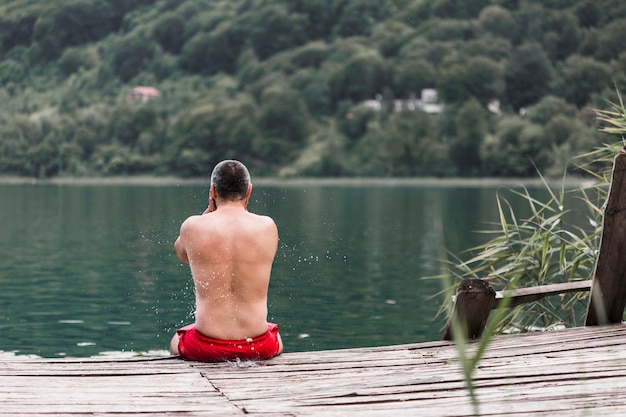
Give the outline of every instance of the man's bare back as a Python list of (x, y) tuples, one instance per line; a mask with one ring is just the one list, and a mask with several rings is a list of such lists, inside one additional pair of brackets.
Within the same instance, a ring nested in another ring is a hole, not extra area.
[[(207, 337), (222, 340), (238, 340), (254, 338), (264, 334), (268, 330), (267, 313), (267, 296), (272, 264), (278, 248), (278, 233), (276, 225), (270, 217), (253, 214), (246, 210), (252, 187), (251, 183), (244, 199), (223, 199), (211, 184), (209, 206), (202, 215), (195, 215), (186, 219), (181, 226), (180, 233), (173, 247), (181, 261), (189, 264), (194, 283), (196, 296), (195, 329)], [(178, 353), (178, 339), (175, 334), (171, 344), (172, 353)]]

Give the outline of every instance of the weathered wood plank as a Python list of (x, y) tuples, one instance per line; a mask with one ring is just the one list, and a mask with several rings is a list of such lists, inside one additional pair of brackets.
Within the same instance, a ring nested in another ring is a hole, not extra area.
[(565, 293), (590, 291), (592, 280), (579, 281), (546, 285), (512, 290), (495, 291), (487, 280), (475, 279), (465, 279), (460, 283), (453, 300), (453, 312), (444, 332), (443, 340), (453, 340), (453, 324), (460, 326), (466, 338), (473, 339), (480, 338), (492, 309), (505, 307), (510, 308), (531, 302), (537, 301), (546, 297)]
[(594, 282), (587, 311), (586, 326), (610, 323), (618, 323), (622, 322), (626, 300), (626, 189), (626, 148), (624, 148), (615, 156), (610, 187), (604, 210), (601, 240), (593, 278)]
[[(473, 409), (467, 395), (455, 345), (449, 342), (429, 343), (318, 352), (287, 353), (265, 362), (233, 364), (209, 364), (170, 359), (161, 360), (93, 361), (34, 360), (17, 362), (0, 361), (0, 415), (29, 415), (33, 417), (69, 415), (117, 415), (242, 416), (372, 416), (447, 416), (472, 415)], [(621, 415), (626, 413), (626, 349), (626, 325), (588, 327), (544, 333), (501, 336), (494, 337), (474, 374), (474, 383), (479, 400), (481, 414), (523, 416), (529, 415), (564, 416), (589, 415)], [(475, 343), (469, 343), (469, 351), (475, 350)]]
[(209, 381), (182, 361), (170, 358), (165, 361), (94, 361), (90, 360), (80, 361), (39, 360), (27, 361), (0, 361), (0, 415), (28, 415), (109, 414), (128, 415), (142, 413), (221, 416), (241, 416), (241, 411), (224, 397)]
[(496, 304), (494, 308), (498, 308), (502, 307), (503, 301), (507, 297), (506, 307), (515, 307), (527, 303), (537, 301), (546, 297), (561, 294), (576, 292), (583, 292), (590, 291), (592, 284), (592, 280), (586, 280), (584, 281), (579, 281), (544, 285), (540, 286), (503, 291), (496, 291)]

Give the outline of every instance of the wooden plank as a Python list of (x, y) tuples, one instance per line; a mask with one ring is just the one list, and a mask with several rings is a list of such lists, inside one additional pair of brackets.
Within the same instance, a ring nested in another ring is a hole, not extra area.
[(0, 416), (29, 415), (95, 415), (99, 414), (114, 415), (153, 414), (158, 415), (173, 414), (189, 416), (241, 416), (241, 411), (224, 397), (209, 381), (190, 367), (188, 363), (175, 359), (169, 358), (165, 360), (104, 361), (100, 360), (58, 360), (0, 361)]
[[(199, 364), (194, 366), (207, 369), (206, 374), (221, 391), (252, 415), (263, 415), (267, 403), (272, 403), (271, 411), (296, 415), (342, 415), (341, 413), (360, 415), (415, 415), (418, 409), (420, 415), (469, 415), (473, 412), (468, 401), (454, 346), (448, 345), (430, 346), (422, 350), (419, 345), (398, 348), (405, 364), (393, 360), (394, 351), (380, 351), (380, 363), (391, 364), (389, 368), (364, 367), (360, 369), (349, 367), (327, 371), (314, 368), (307, 370), (307, 359), (300, 355), (301, 363), (280, 364), (280, 357), (263, 367), (246, 369), (246, 389), (242, 389), (242, 379), (229, 377), (230, 371), (223, 373), (213, 365)], [(611, 359), (626, 337), (623, 329), (608, 328), (600, 334), (574, 329), (560, 332), (496, 337), (493, 344), (495, 351), (490, 348), (476, 375), (478, 391), (485, 401), (484, 409), (500, 415), (503, 410), (511, 410), (514, 415), (527, 415), (530, 409), (553, 415), (571, 415), (584, 414), (592, 405), (582, 402), (573, 404), (585, 396), (584, 388), (589, 388), (592, 396), (605, 380), (617, 388), (609, 395), (614, 395), (626, 386), (624, 365), (614, 368), (599, 365), (604, 360), (616, 364), (625, 363), (623, 353)], [(581, 354), (582, 362), (573, 360), (565, 370), (559, 364), (563, 357), (576, 358)], [(607, 415), (624, 409), (624, 404), (606, 405)], [(521, 393), (529, 393), (528, 404), (517, 404), (514, 399)], [(360, 350), (334, 352), (349, 358), (359, 357)], [(500, 400), (503, 388), (509, 390), (512, 405)], [(408, 348), (415, 353), (413, 360), (407, 360), (401, 351)], [(603, 401), (611, 402), (600, 393), (594, 401), (594, 408)], [(607, 351), (602, 345), (603, 335), (608, 336), (611, 342)], [(555, 386), (567, 386), (567, 390), (552, 393)], [(300, 371), (292, 372), (288, 369), (297, 365)], [(530, 356), (524, 353), (538, 346)], [(421, 362), (424, 357), (430, 358), (430, 363)], [(588, 340), (596, 340), (598, 344), (590, 345)], [(598, 381), (597, 385), (589, 384), (589, 380)], [(547, 336), (550, 342), (541, 342)], [(553, 353), (561, 351), (560, 358)]]
[(593, 278), (594, 282), (587, 311), (586, 326), (621, 322), (626, 304), (626, 192), (624, 188), (626, 184), (626, 148), (624, 148), (615, 156), (610, 187), (604, 210), (601, 240)]
[(512, 290), (500, 291), (496, 291), (496, 303), (494, 308), (501, 308), (504, 299), (508, 297), (507, 307), (515, 307), (527, 303), (536, 301), (549, 296), (575, 292), (583, 292), (590, 291), (593, 280), (585, 280), (583, 281), (578, 281), (563, 283), (550, 284), (546, 285)]
[[(448, 416), (471, 415), (474, 411), (466, 390), (457, 348), (452, 342), (439, 342), (315, 352), (286, 353), (269, 361), (213, 364), (183, 361), (171, 358), (160, 360), (59, 360), (0, 361), (0, 415), (43, 416), (79, 415), (219, 416), (346, 416)], [(495, 336), (473, 374), (481, 415), (544, 416), (623, 415), (626, 411), (626, 349), (626, 325), (586, 327), (543, 333)], [(476, 347), (477, 343), (468, 343), (469, 355)]]
[(443, 340), (453, 340), (452, 324), (456, 321), (463, 327), (466, 338), (473, 339), (480, 337), (483, 331), (490, 313), (491, 309), (507, 307), (512, 308), (527, 303), (537, 301), (545, 297), (567, 293), (591, 291), (592, 280), (559, 283), (520, 289), (500, 291), (494, 291), (488, 281), (479, 279), (466, 279), (461, 282), (453, 299), (453, 312), (444, 332)]

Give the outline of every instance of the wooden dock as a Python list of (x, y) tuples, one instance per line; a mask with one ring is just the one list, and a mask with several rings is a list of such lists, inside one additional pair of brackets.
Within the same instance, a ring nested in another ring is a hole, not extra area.
[[(183, 361), (177, 358), (97, 359), (40, 359), (0, 361), (0, 416), (66, 416), (70, 415), (213, 416), (453, 416), (473, 415), (473, 409), (465, 388), (455, 346), (451, 342), (443, 341), (396, 346), (314, 352), (288, 353), (266, 362), (231, 364), (209, 364)], [(613, 416), (626, 414), (626, 324), (602, 327), (584, 327), (544, 333), (496, 336), (474, 374), (480, 415)]]

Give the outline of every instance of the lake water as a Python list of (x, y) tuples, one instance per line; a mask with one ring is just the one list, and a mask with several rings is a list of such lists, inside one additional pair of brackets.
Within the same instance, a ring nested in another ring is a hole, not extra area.
[[(189, 215), (201, 212), (206, 206), (206, 188), (202, 185), (4, 185), (0, 185), (0, 253), (2, 257), (0, 271), (0, 355), (76, 356), (83, 357), (104, 354), (165, 354), (172, 333), (180, 326), (193, 321), (193, 289), (187, 266), (180, 263), (172, 247), (182, 221)], [(407, 185), (337, 185), (311, 184), (283, 185), (255, 185), (249, 209), (275, 218), (281, 237), (272, 275), (269, 300), (269, 319), (280, 324), (286, 352), (410, 343), (441, 339), (442, 320), (434, 319), (443, 299), (435, 295), (443, 288), (440, 281), (426, 278), (440, 273), (442, 252), (449, 251), (456, 255), (486, 239), (474, 231), (494, 228), (486, 223), (497, 221), (496, 187), (435, 187)], [(546, 190), (537, 190), (539, 198)]]

